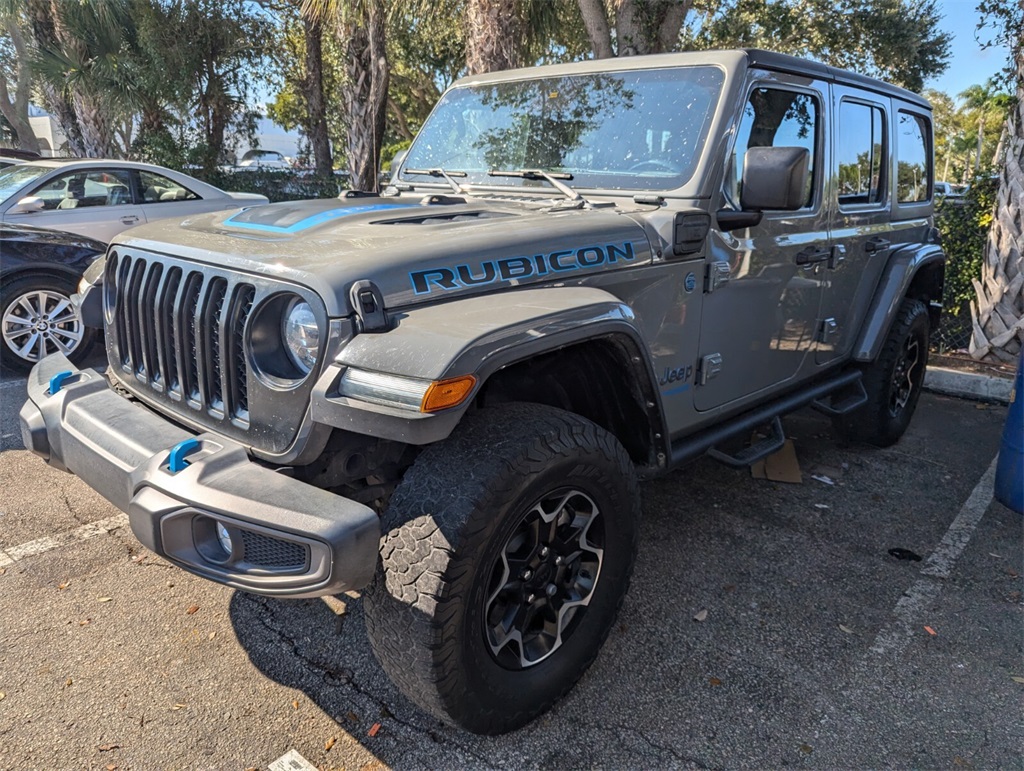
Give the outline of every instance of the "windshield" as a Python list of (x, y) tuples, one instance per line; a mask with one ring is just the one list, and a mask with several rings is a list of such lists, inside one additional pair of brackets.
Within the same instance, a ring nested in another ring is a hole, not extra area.
[(405, 169), (442, 169), (467, 173), (466, 183), (551, 189), (543, 180), (487, 176), (489, 170), (539, 169), (573, 174), (571, 186), (587, 188), (662, 190), (677, 188), (690, 179), (704, 143), (725, 74), (718, 67), (704, 66), (680, 68), (601, 73), (460, 87), (446, 93), (424, 125), (404, 161), (400, 179), (422, 185), (424, 177), (406, 174)]
[(5, 203), (28, 183), (33, 181), (51, 171), (53, 167), (43, 166), (17, 165), (0, 170), (0, 204)]

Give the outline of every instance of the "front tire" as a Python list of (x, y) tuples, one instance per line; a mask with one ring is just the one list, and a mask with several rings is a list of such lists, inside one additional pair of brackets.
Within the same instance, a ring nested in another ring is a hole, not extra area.
[(928, 358), (930, 322), (927, 307), (919, 300), (905, 299), (896, 316), (878, 358), (864, 370), (863, 383), (868, 395), (867, 404), (849, 414), (837, 417), (834, 421), (835, 428), (843, 439), (864, 442), (885, 448), (897, 442), (908, 427), (921, 393)]
[(17, 371), (26, 371), (47, 355), (60, 351), (66, 355), (72, 363), (79, 364), (87, 354), (94, 338), (94, 331), (86, 327), (69, 297), (76, 290), (69, 279), (53, 276), (25, 276), (9, 279), (0, 293), (0, 341), (3, 365)]
[(449, 439), (425, 449), (394, 493), (382, 523), (381, 559), (375, 579), (363, 596), (371, 648), (388, 675), (413, 702), (432, 715), (474, 733), (497, 734), (518, 728), (548, 709), (570, 689), (596, 657), (627, 591), (636, 549), (640, 508), (636, 470), (625, 451), (613, 435), (577, 415), (541, 405), (516, 404), (487, 409), (466, 417)]

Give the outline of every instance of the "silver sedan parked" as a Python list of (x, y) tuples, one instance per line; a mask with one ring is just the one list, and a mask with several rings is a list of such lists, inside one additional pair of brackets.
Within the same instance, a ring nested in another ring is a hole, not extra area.
[(226, 192), (187, 175), (159, 166), (133, 162), (96, 159), (45, 159), (0, 169), (0, 222), (60, 230), (107, 242), (123, 230), (152, 220), (265, 204), (269, 201), (265, 196), (247, 193)]

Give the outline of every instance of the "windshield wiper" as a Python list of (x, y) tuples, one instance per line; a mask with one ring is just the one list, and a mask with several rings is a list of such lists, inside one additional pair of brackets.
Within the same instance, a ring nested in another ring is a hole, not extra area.
[(450, 185), (455, 193), (461, 195), (466, 194), (466, 190), (452, 177), (465, 177), (468, 175), (463, 171), (447, 171), (442, 168), (438, 167), (429, 169), (403, 169), (405, 174), (414, 175), (421, 175), (442, 178)]
[(489, 170), (488, 175), (494, 177), (513, 177), (531, 180), (545, 180), (566, 196), (571, 201), (587, 205), (586, 200), (576, 191), (558, 180), (571, 180), (575, 177), (570, 173), (560, 172), (548, 172), (538, 169), (524, 169), (515, 171)]

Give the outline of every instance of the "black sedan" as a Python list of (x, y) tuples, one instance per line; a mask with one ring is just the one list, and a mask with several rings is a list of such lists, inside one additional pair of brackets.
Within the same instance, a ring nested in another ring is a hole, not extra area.
[(105, 245), (95, 240), (72, 234), (18, 225), (0, 224), (0, 344), (0, 357), (4, 368), (26, 370), (48, 354), (60, 351), (76, 364), (85, 357), (97, 331), (86, 327), (71, 299), (87, 267), (105, 251)]

